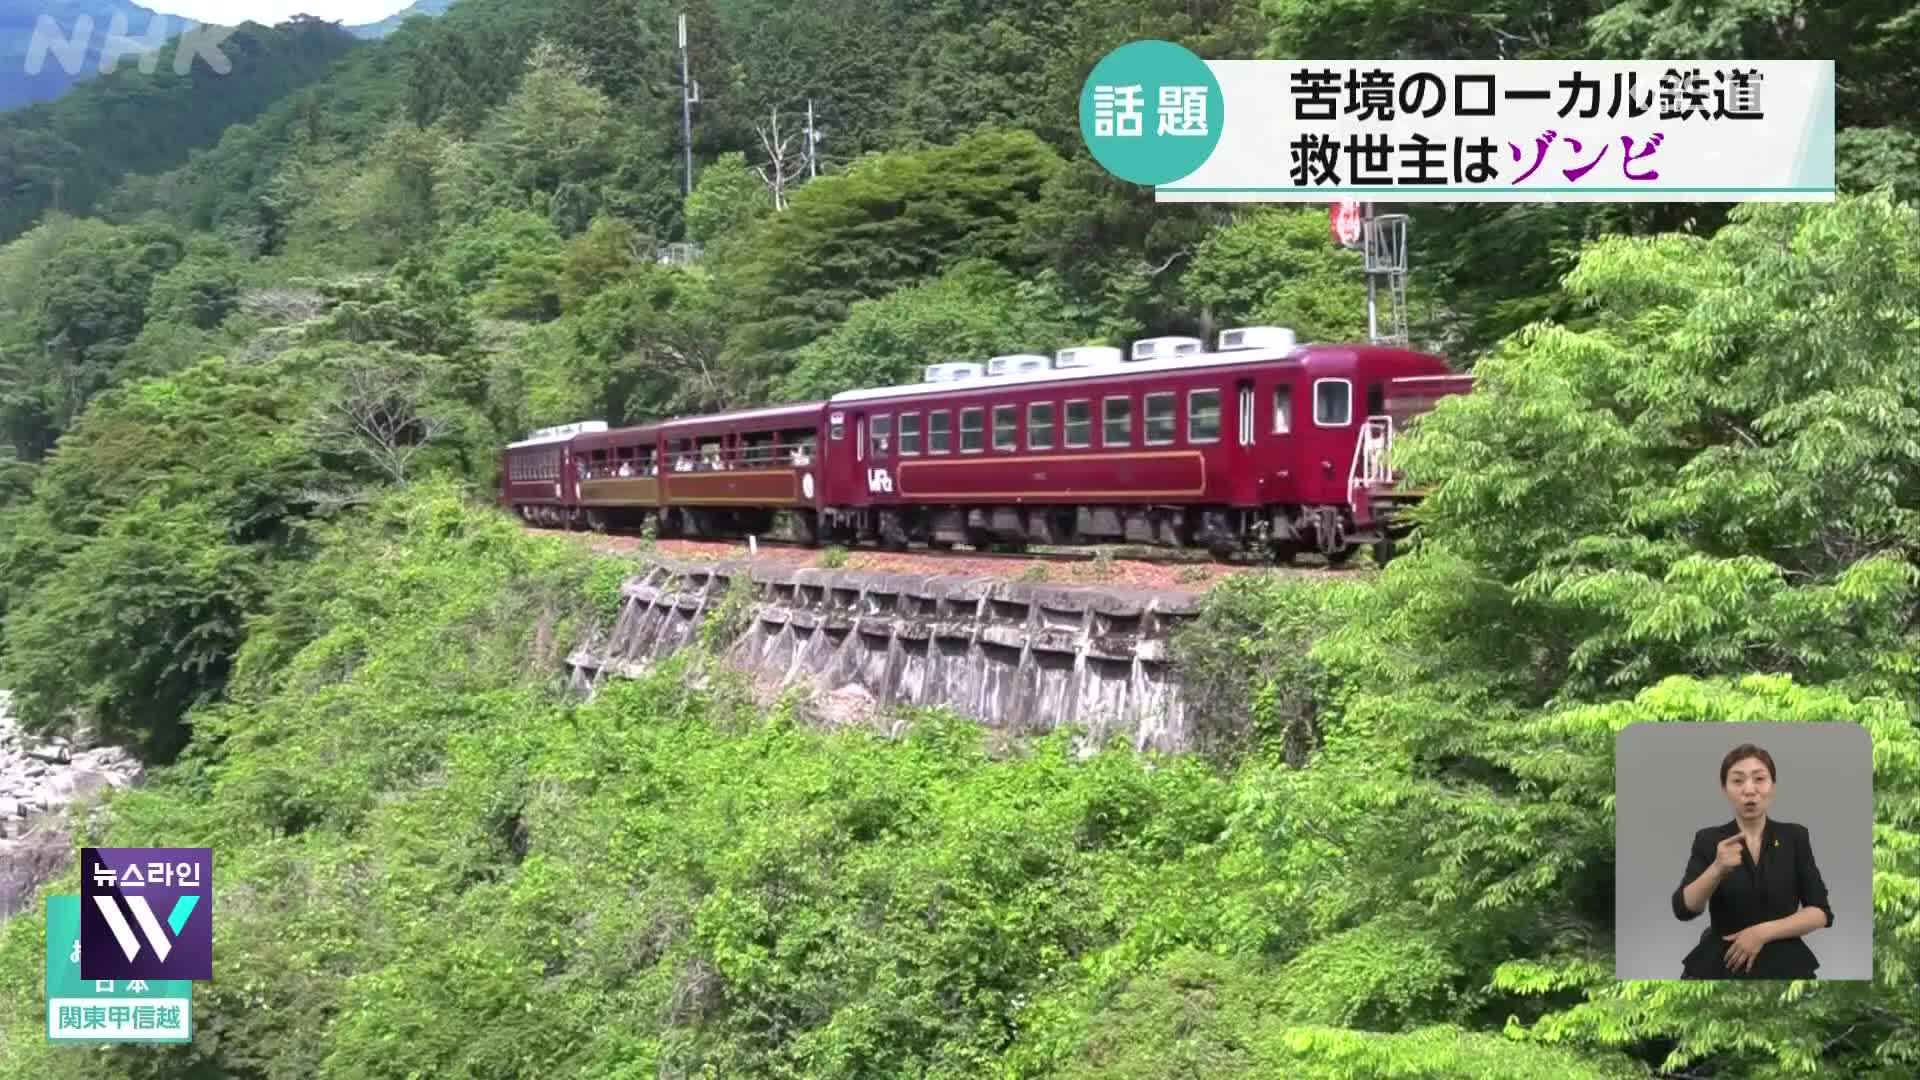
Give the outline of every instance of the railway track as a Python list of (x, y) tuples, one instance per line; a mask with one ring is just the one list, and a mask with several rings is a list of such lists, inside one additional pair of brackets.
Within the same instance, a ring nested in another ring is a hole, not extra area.
[[(1026, 562), (1030, 563), (1093, 564), (1104, 558), (1110, 562), (1159, 567), (1257, 568), (1274, 566), (1271, 561), (1247, 554), (1233, 559), (1220, 559), (1202, 551), (1163, 551), (1121, 546), (1111, 548), (1083, 549), (1033, 548), (1022, 550), (975, 549), (960, 544), (947, 549), (916, 545), (901, 549), (864, 546), (837, 546), (849, 556), (863, 554), (922, 557), (937, 560)], [(731, 538), (673, 538), (672, 542), (726, 548), (747, 556), (755, 546), (786, 551), (810, 551), (823, 554), (837, 545), (811, 545), (785, 537), (755, 537), (753, 541)], [(600, 533), (527, 525), (532, 532), (559, 536), (600, 537), (638, 541), (639, 537), (628, 533)]]

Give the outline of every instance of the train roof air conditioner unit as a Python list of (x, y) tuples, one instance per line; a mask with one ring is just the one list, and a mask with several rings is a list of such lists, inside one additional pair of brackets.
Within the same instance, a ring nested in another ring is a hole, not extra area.
[(986, 374), (992, 376), (1019, 374), (1039, 370), (1044, 370), (1050, 366), (1049, 357), (1037, 354), (1008, 354), (991, 358), (987, 363)]
[(1198, 354), (1204, 352), (1204, 342), (1198, 338), (1175, 336), (1139, 340), (1133, 343), (1131, 359), (1137, 361), (1164, 359), (1180, 356)]
[(931, 365), (925, 369), (925, 381), (930, 383), (959, 381), (981, 377), (982, 365), (970, 362), (951, 362)]
[(1263, 348), (1291, 349), (1298, 344), (1295, 332), (1288, 328), (1273, 326), (1258, 326), (1222, 331), (1219, 341), (1219, 351), (1223, 352), (1246, 349)]
[(1061, 369), (1107, 366), (1122, 363), (1124, 354), (1120, 348), (1108, 346), (1082, 346), (1058, 350), (1055, 356), (1054, 367)]

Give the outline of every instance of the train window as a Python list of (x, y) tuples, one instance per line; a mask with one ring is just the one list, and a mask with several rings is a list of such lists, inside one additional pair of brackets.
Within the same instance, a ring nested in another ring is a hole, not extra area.
[(1274, 388), (1274, 408), (1272, 433), (1277, 434), (1289, 434), (1291, 429), (1291, 384), (1280, 384)]
[(1384, 415), (1385, 411), (1384, 389), (1381, 383), (1374, 382), (1369, 384), (1367, 396), (1367, 415), (1372, 416)]
[(1012, 451), (1017, 449), (1018, 407), (1013, 405), (1001, 405), (994, 408), (994, 448), (998, 451)]
[(960, 414), (960, 433), (961, 443), (960, 448), (963, 453), (974, 453), (984, 450), (984, 409), (979, 408), (963, 409)]
[(1053, 439), (1054, 407), (1051, 403), (1035, 403), (1028, 406), (1027, 427), (1027, 445), (1029, 449), (1043, 450), (1052, 448)]
[(887, 415), (879, 415), (872, 418), (870, 429), (872, 453), (877, 458), (884, 457), (888, 450), (891, 433), (891, 417)]
[(1131, 399), (1124, 397), (1110, 397), (1103, 400), (1103, 423), (1102, 446), (1117, 446), (1130, 444), (1132, 436), (1131, 418)]
[(1086, 447), (1091, 445), (1091, 402), (1086, 400), (1066, 402), (1064, 428), (1064, 445), (1068, 447)]
[(814, 456), (817, 437), (816, 429), (808, 428), (793, 428), (779, 432), (778, 456), (785, 458), (784, 464), (795, 467), (803, 467), (811, 464)]
[(1315, 422), (1317, 426), (1338, 427), (1347, 425), (1352, 421), (1351, 404), (1351, 382), (1341, 379), (1323, 379), (1315, 382)]
[(918, 413), (909, 413), (900, 415), (899, 432), (899, 454), (904, 455), (917, 455), (921, 452), (920, 439), (920, 417)]
[(1192, 391), (1188, 399), (1188, 441), (1193, 442), (1217, 442), (1221, 432), (1220, 393), (1217, 389)]
[(1152, 445), (1169, 444), (1176, 439), (1176, 395), (1171, 392), (1146, 394), (1144, 398), (1145, 442)]
[(928, 452), (935, 454), (943, 454), (951, 452), (951, 414), (946, 411), (929, 412), (928, 437)]
[(830, 415), (830, 440), (839, 441), (844, 438), (844, 413), (835, 412)]

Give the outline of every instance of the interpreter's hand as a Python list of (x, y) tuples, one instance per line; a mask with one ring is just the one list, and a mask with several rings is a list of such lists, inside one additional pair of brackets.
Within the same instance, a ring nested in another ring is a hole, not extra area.
[(1719, 843), (1717, 847), (1715, 867), (1722, 872), (1737, 870), (1742, 864), (1742, 847), (1744, 843), (1742, 837), (1737, 834)]
[(1723, 939), (1730, 943), (1725, 956), (1728, 971), (1750, 971), (1761, 949), (1771, 939), (1764, 929), (1757, 925), (1733, 934), (1725, 935)]

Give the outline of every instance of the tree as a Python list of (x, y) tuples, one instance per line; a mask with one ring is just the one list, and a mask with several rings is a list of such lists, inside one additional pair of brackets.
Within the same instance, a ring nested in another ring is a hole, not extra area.
[(1846, 199), (1830, 206), (1744, 206), (1716, 237), (1610, 238), (1584, 253), (1566, 288), (1593, 315), (1585, 329), (1543, 325), (1480, 362), (1476, 393), (1442, 403), (1396, 451), (1414, 483), (1433, 485), (1421, 511), (1423, 541), (1314, 653), (1339, 683), (1338, 707), (1322, 713), (1327, 749), (1305, 770), (1274, 769), (1272, 802), (1240, 826), (1276, 838), (1305, 831), (1324, 840), (1276, 853), (1307, 881), (1320, 872), (1367, 884), (1316, 908), (1316, 934), (1332, 934), (1404, 901), (1401, 917), (1463, 967), (1458, 985), (1492, 986), (1489, 1015), (1535, 1015), (1512, 1028), (1525, 1042), (1649, 1053), (1667, 1071), (1710, 1060), (1716, 1071), (1749, 1073), (1819, 1061), (1839, 1075), (1913, 1067), (1912, 1019), (1877, 1005), (1879, 987), (1850, 989), (1805, 1012), (1790, 996), (1730, 1002), (1710, 988), (1651, 996), (1613, 981), (1604, 932), (1612, 916), (1610, 784), (1613, 733), (1636, 721), (1836, 721), (1868, 727), (1876, 744), (1876, 897), (1875, 943), (1876, 979), (1904, 986), (1920, 955), (1895, 929), (1919, 915), (1913, 815), (1920, 793), (1912, 709), (1920, 588), (1920, 352), (1905, 329), (1920, 312), (1920, 211), (1882, 198)]
[(689, 240), (701, 243), (711, 243), (758, 220), (774, 207), (763, 178), (748, 166), (745, 154), (731, 151), (700, 171), (699, 178), (687, 200), (686, 217), (686, 234)]
[(1367, 336), (1366, 295), (1360, 254), (1334, 245), (1323, 210), (1274, 209), (1253, 211), (1209, 235), (1196, 249), (1180, 285), (1191, 310), (1203, 314), (1209, 331), (1239, 325), (1281, 325), (1293, 328), (1303, 341), (1365, 341)]
[(1030, 132), (981, 132), (951, 147), (876, 155), (806, 185), (783, 212), (760, 221), (730, 259), (716, 266), (716, 280), (740, 319), (729, 345), (731, 360), (748, 380), (766, 380), (783, 365), (783, 354), (820, 336), (842, 321), (854, 300), (878, 297), (895, 288), (934, 276), (966, 258), (987, 258), (1011, 267), (1032, 266), (1022, 243), (1024, 218), (1062, 162)]
[(793, 370), (780, 382), (775, 398), (791, 401), (822, 399), (844, 390), (917, 381), (926, 364), (944, 359), (977, 358), (1012, 352), (1050, 352), (1084, 338), (1086, 328), (1072, 325), (1058, 297), (1043, 289), (1026, 288), (1010, 273), (987, 261), (961, 263), (938, 278), (853, 304), (846, 320), (826, 336), (794, 352)]
[(779, 107), (770, 108), (766, 122), (756, 121), (753, 126), (759, 145), (761, 163), (754, 167), (771, 198), (775, 212), (786, 210), (789, 190), (802, 182), (801, 177), (806, 165), (808, 148), (802, 143), (807, 134), (804, 128), (796, 128), (790, 120), (783, 132)]
[(98, 723), (107, 736), (129, 739), (156, 760), (167, 760), (186, 743), (182, 716), (196, 702), (219, 692), (246, 616), (263, 592), (275, 558), (299, 549), (295, 525), (312, 509), (300, 492), (324, 485), (325, 466), (287, 432), (300, 415), (303, 392), (297, 360), (288, 370), (238, 365), (216, 358), (162, 379), (111, 389), (98, 398), (39, 471), (32, 501), (15, 508), (0, 548), (0, 612), (4, 613), (5, 656), (0, 659), (0, 683), (14, 689), (22, 722), (41, 728), (56, 726), (73, 710)]
[(384, 351), (354, 354), (333, 364), (332, 385), (315, 403), (303, 429), (305, 437), (324, 451), (364, 462), (389, 485), (403, 486), (412, 478), (416, 460), (459, 430), (453, 417), (435, 400), (443, 395), (444, 375), (426, 360)]
[(229, 260), (196, 255), (184, 260), (154, 282), (147, 316), (148, 320), (161, 320), (202, 330), (213, 330), (237, 309), (241, 278), (238, 268)]
[(616, 131), (613, 100), (590, 84), (587, 61), (565, 48), (544, 40), (528, 55), (521, 83), (504, 105), (494, 112), (475, 140), (470, 152), (456, 157), (449, 180), (449, 203), (458, 220), (472, 221), (494, 208), (529, 209), (549, 216), (563, 234), (578, 230), (600, 205), (601, 181), (612, 165)]

